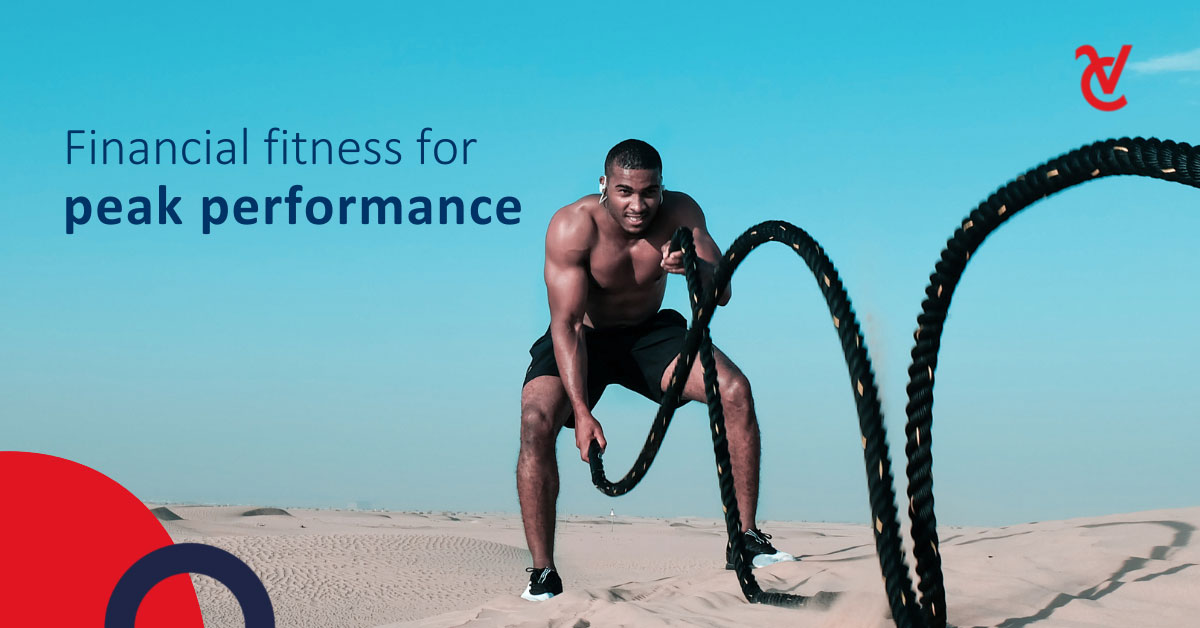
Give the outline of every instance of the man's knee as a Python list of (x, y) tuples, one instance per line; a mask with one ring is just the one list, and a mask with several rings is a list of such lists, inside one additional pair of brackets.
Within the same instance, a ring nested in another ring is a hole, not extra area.
[(554, 442), (558, 429), (554, 416), (549, 412), (539, 408), (531, 407), (522, 408), (521, 425), (521, 449), (531, 448), (535, 451), (541, 451), (554, 446)]
[(741, 372), (734, 372), (720, 379), (718, 383), (720, 388), (721, 395), (726, 404), (730, 405), (737, 408), (749, 408), (753, 403), (751, 390), (749, 381)]

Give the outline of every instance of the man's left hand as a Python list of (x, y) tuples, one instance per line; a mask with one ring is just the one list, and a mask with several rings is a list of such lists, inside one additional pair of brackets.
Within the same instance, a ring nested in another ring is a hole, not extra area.
[(682, 250), (669, 251), (671, 244), (669, 241), (661, 246), (662, 260), (660, 265), (666, 272), (676, 274), (685, 274)]

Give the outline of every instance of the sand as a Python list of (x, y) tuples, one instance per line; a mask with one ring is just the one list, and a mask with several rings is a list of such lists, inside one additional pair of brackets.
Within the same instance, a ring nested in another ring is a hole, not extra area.
[[(865, 524), (762, 522), (778, 547), (803, 559), (755, 571), (763, 588), (811, 595), (823, 590), (843, 592), (833, 608), (794, 610), (750, 605), (743, 600), (732, 573), (724, 570), (723, 523), (714, 519), (678, 519), (578, 517), (560, 518), (557, 562), (567, 591), (546, 603), (529, 603), (517, 597), (528, 578), (529, 557), (518, 515), (502, 514), (376, 512), (173, 505), (168, 509), (181, 519), (161, 521), (176, 542), (201, 542), (228, 549), (259, 573), (272, 598), (280, 628), (386, 628), (650, 626), (891, 626), (870, 530)], [(1039, 627), (1198, 626), (1200, 618), (1200, 547), (1195, 538), (1200, 512), (1200, 507), (1001, 527), (941, 527), (950, 621), (955, 626)], [(232, 594), (210, 578), (193, 576), (207, 628), (240, 627), (243, 621)]]

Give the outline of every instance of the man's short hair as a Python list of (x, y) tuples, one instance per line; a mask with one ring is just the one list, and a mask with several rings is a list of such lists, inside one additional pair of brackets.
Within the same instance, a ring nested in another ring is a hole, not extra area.
[(634, 170), (662, 170), (662, 163), (659, 153), (649, 144), (643, 141), (635, 139), (628, 139), (617, 144), (609, 151), (605, 161), (604, 171), (607, 175), (612, 167)]

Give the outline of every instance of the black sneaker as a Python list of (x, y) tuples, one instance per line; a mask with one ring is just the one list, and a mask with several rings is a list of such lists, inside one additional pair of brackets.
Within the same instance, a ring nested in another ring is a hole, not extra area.
[[(792, 555), (778, 550), (768, 541), (772, 536), (757, 530), (750, 530), (743, 533), (745, 548), (744, 559), (749, 561), (753, 568), (758, 568), (780, 562), (793, 561), (798, 560)], [(726, 569), (730, 570), (734, 569), (733, 558), (733, 546), (730, 542), (727, 546), (727, 560)]]
[(558, 574), (554, 569), (547, 567), (545, 568), (527, 568), (526, 571), (531, 573), (530, 581), (521, 597), (531, 601), (544, 601), (562, 593), (563, 589), (561, 580)]

